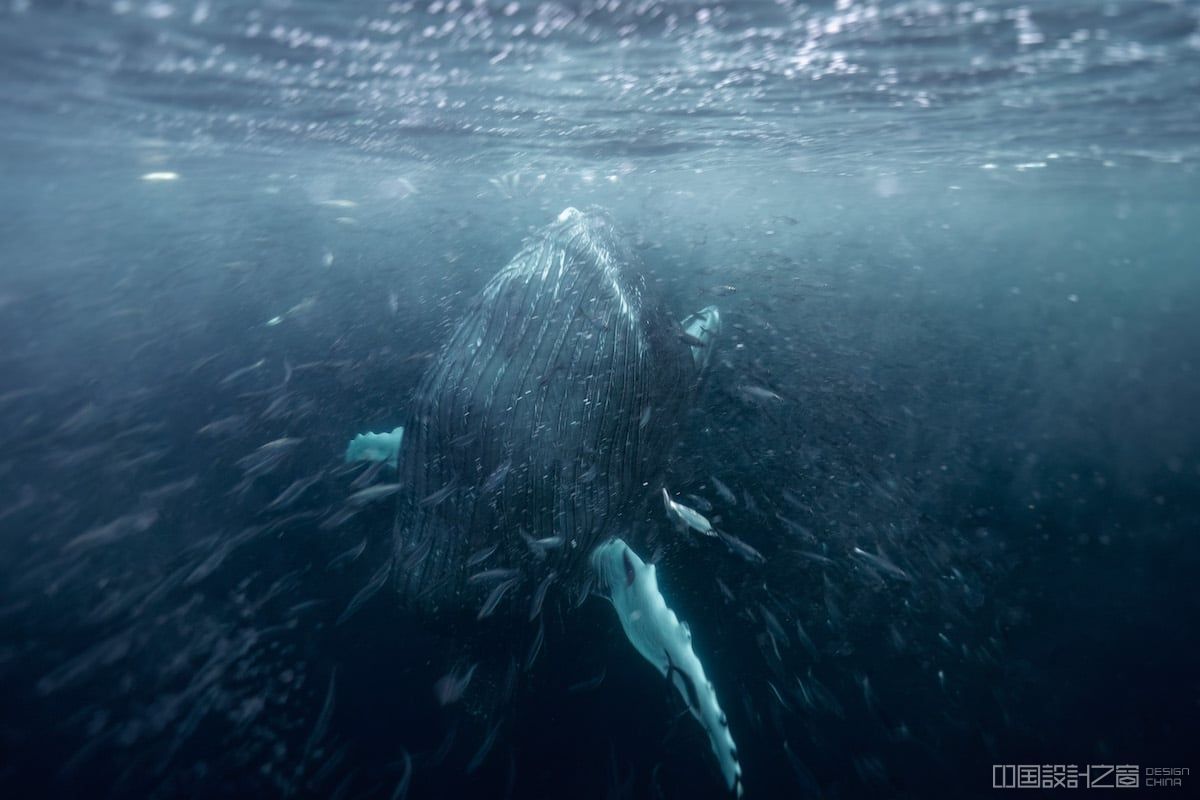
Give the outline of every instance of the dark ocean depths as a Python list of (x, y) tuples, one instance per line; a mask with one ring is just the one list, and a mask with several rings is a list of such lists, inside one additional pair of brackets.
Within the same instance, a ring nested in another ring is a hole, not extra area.
[(401, 425), (417, 382), (485, 282), (566, 206), (607, 208), (634, 246), (651, 289), (677, 318), (715, 303), (726, 321), (706, 381), (674, 449), (665, 483), (766, 557), (761, 566), (670, 526), (660, 502), (647, 504), (638, 525), (653, 533), (663, 593), (690, 627), (739, 746), (747, 798), (1092, 796), (1096, 789), (994, 790), (994, 765), (1134, 765), (1143, 797), (1186, 797), (1200, 785), (1194, 772), (1177, 788), (1146, 788), (1150, 767), (1200, 768), (1200, 543), (1200, 8), (1190, 2), (587, 2), (236, 2), (232, 0), (4, 1), (0, 35), (0, 797), (681, 798), (726, 796), (709, 744), (676, 695), (633, 650), (604, 599), (547, 609), (545, 643), (531, 665), (521, 652), (509, 684), (480, 678), (443, 708), (434, 685), (466, 670), (456, 638), (408, 619), (388, 582), (395, 496), (347, 509), (347, 497), (373, 479), (341, 461), (351, 435)]

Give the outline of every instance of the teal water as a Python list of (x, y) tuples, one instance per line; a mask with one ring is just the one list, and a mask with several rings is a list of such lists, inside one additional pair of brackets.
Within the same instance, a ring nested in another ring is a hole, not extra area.
[[(990, 797), (993, 764), (1194, 766), (1200, 656), (1195, 641), (1200, 471), (1200, 354), (1199, 7), (1189, 2), (1035, 3), (333, 3), (10, 3), (0, 14), (0, 242), (0, 690), (0, 785), (15, 796), (722, 796), (705, 738), (625, 640), (601, 599), (555, 617), (542, 652), (503, 704), (503, 675), (473, 683), (461, 702), (438, 708), (433, 683), (461, 664), (455, 639), (412, 627), (386, 588), (337, 622), (390, 556), (393, 514), (385, 501), (332, 526), (358, 474), (338, 469), (350, 436), (400, 425), (417, 380), (486, 281), (566, 206), (607, 208), (641, 255), (648, 283), (677, 317), (717, 303), (726, 321), (705, 386), (673, 452), (666, 485), (710, 503), (722, 526), (764, 554), (762, 567), (672, 534), (657, 505), (640, 522), (658, 539), (659, 575), (720, 692), (743, 762), (747, 797)], [(242, 459), (283, 436), (302, 440), (247, 487)], [(284, 509), (267, 507), (297, 480), (317, 480)]]

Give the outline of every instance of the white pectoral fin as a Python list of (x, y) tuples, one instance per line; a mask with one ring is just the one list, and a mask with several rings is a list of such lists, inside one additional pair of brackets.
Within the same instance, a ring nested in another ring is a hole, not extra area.
[(400, 426), (389, 432), (379, 433), (365, 433), (355, 436), (348, 444), (345, 456), (345, 462), (362, 461), (370, 461), (374, 462), (385, 461), (395, 468), (397, 464), (399, 451), (403, 438), (404, 428)]
[(655, 566), (645, 564), (621, 539), (612, 539), (597, 547), (592, 556), (600, 586), (609, 596), (627, 636), (637, 651), (657, 669), (677, 690), (693, 715), (705, 730), (728, 788), (742, 796), (741, 769), (735, 744), (712, 683), (707, 678), (703, 667), (693, 648), (689, 629), (668, 606), (658, 587)]

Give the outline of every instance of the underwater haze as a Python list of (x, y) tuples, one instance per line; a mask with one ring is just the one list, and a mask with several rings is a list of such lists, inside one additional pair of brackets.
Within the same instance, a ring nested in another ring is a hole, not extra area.
[[(623, 374), (508, 351), (530, 385), (618, 386), (602, 413), (622, 430), (662, 432), (661, 470), (621, 491), (622, 514), (598, 521), (655, 567), (662, 596), (686, 627), (734, 741), (744, 798), (1089, 797), (1120, 777), (1136, 796), (1189, 797), (1199, 782), (1200, 682), (1200, 4), (1186, 0), (720, 2), (499, 0), (393, 2), (292, 0), (1, 0), (0, 42), (0, 795), (5, 797), (716, 798), (733, 796), (712, 732), (692, 717), (705, 686), (646, 662), (618, 602), (579, 568), (544, 571), (577, 544), (562, 520), (505, 531), (454, 568), (473, 575), (467, 618), (415, 606), (400, 587), (422, 558), (406, 550), (407, 507), (437, 515), (498, 490), (489, 513), (530, 511), (536, 492), (513, 499), (525, 463), (475, 436), (428, 444), (425, 396), (480, 309), (508, 327), (550, 320), (559, 303), (495, 308), (482, 291), (507, 264), (544, 245), (573, 208), (613, 229), (615, 267), (640, 280), (667, 320), (642, 327), (704, 365), (699, 381), (671, 380), (679, 415), (621, 402)], [(407, 426), (396, 463), (345, 460), (353, 436)], [(560, 490), (569, 501), (637, 469), (616, 458)], [(461, 471), (431, 494), (421, 471), (448, 454), (487, 476), (473, 484)], [(720, 309), (720, 335), (700, 343), (679, 324), (708, 305)], [(613, 322), (580, 312), (578, 341), (603, 341)], [(690, 527), (663, 495), (712, 524)], [(448, 535), (480, 539), (469, 514)], [(604, 437), (579, 457), (620, 452)]]

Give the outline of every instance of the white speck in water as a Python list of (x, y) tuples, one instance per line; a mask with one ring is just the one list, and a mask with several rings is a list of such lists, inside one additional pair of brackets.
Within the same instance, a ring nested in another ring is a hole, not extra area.
[(143, 13), (148, 17), (152, 19), (166, 19), (174, 15), (175, 10), (171, 5), (161, 2), (153, 2), (144, 7)]

